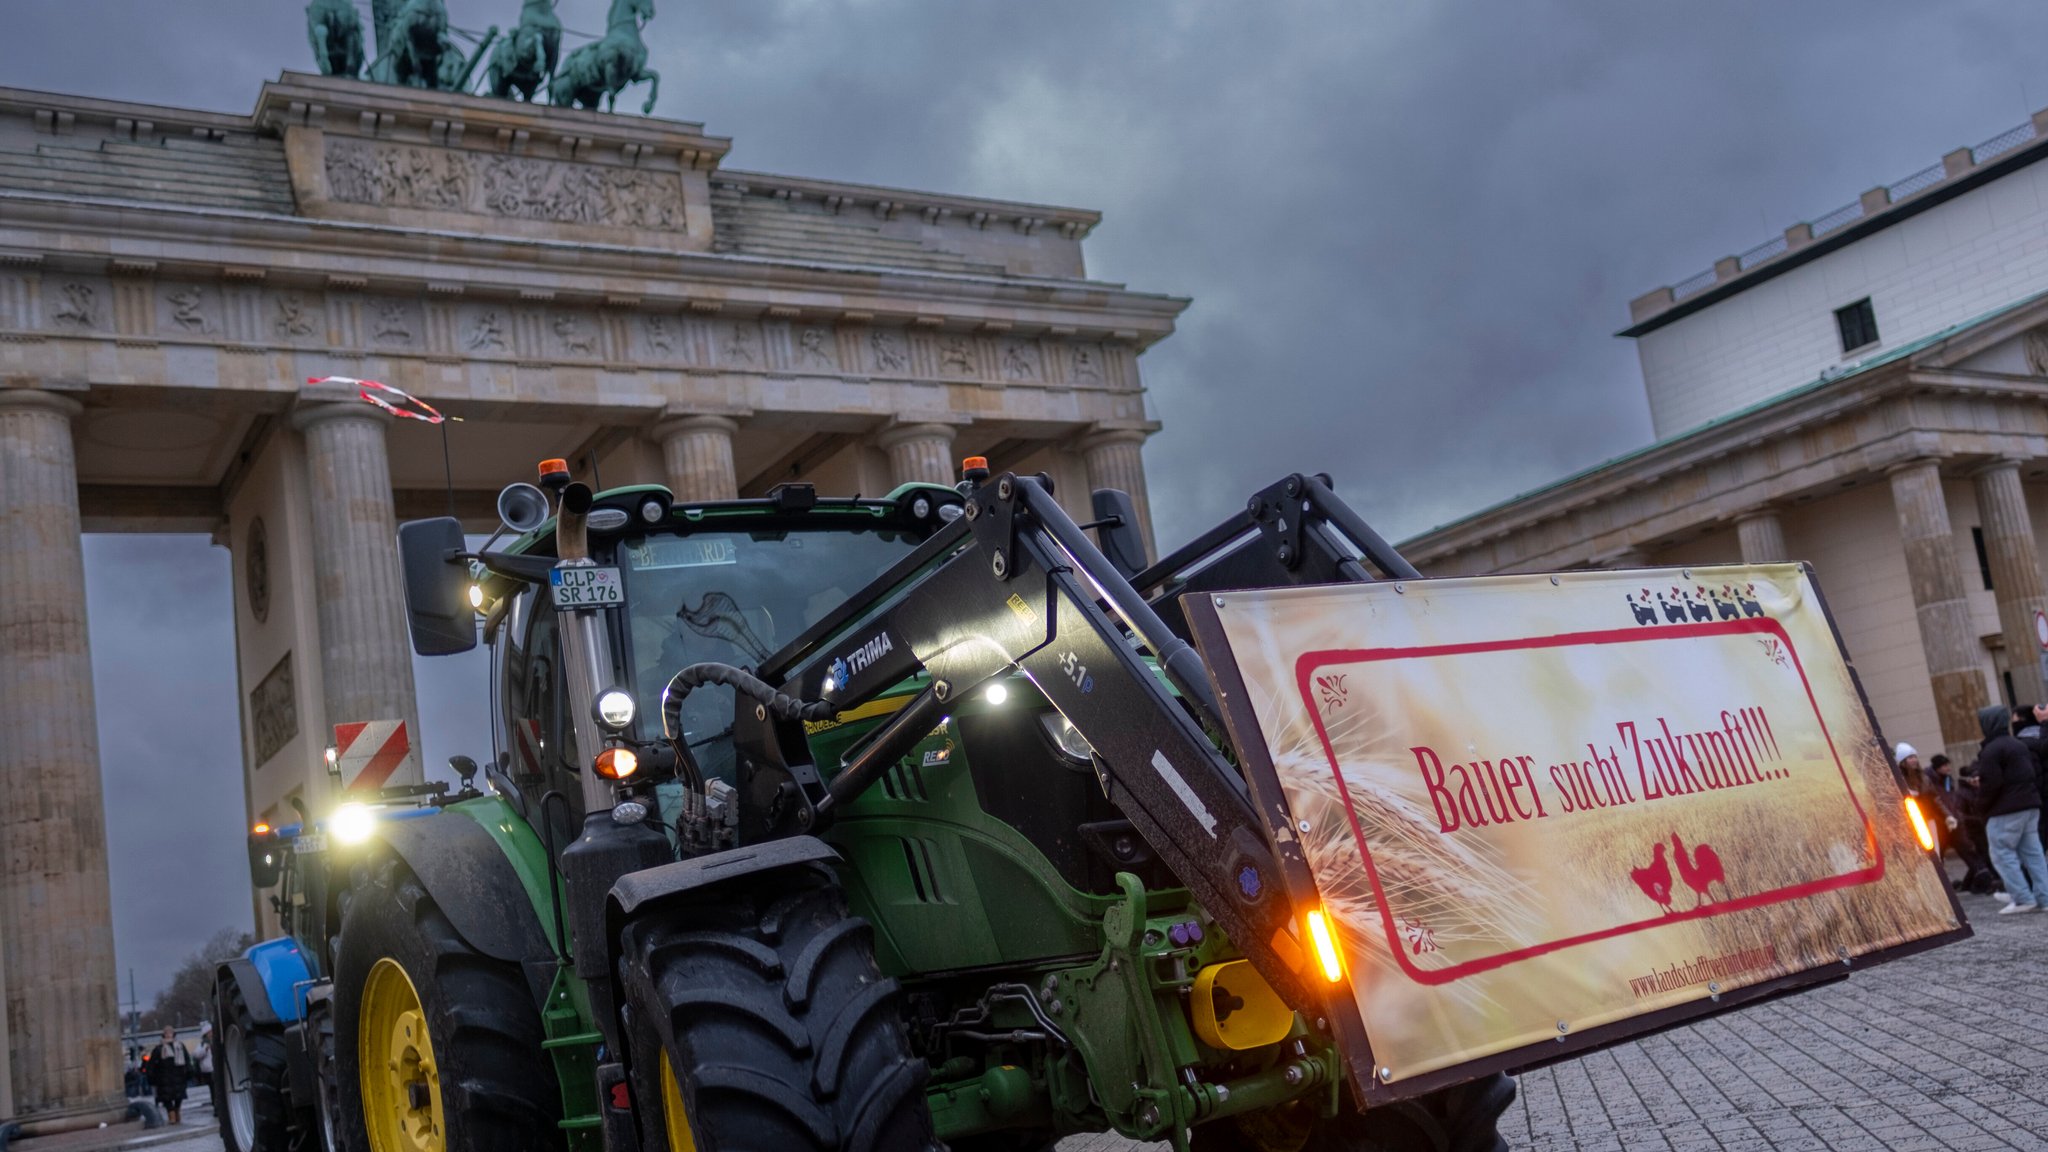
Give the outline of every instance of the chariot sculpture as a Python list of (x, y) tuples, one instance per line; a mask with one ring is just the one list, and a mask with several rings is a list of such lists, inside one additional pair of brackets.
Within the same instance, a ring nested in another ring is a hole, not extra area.
[[(659, 73), (646, 66), (648, 49), (640, 33), (654, 14), (654, 0), (611, 0), (604, 34), (562, 56), (561, 42), (565, 29), (555, 10), (559, 0), (523, 0), (519, 21), (501, 41), (495, 24), (481, 35), (450, 26), (444, 0), (371, 0), (375, 58), (367, 60), (361, 16), (349, 0), (312, 0), (306, 7), (309, 41), (322, 74), (366, 78), (375, 82), (453, 92), (469, 91), (479, 69), (483, 65), (482, 91), (496, 97), (548, 102), (556, 106), (614, 110), (618, 94), (637, 82), (651, 85), (641, 111), (650, 114), (658, 97)], [(468, 53), (455, 41), (459, 35), (477, 43)]]

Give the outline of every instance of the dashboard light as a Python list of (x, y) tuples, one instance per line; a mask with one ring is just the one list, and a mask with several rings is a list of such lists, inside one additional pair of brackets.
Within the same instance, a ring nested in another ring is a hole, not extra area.
[(347, 845), (359, 844), (368, 839), (374, 830), (377, 818), (374, 810), (360, 803), (348, 803), (336, 809), (329, 819), (329, 829), (337, 842)]

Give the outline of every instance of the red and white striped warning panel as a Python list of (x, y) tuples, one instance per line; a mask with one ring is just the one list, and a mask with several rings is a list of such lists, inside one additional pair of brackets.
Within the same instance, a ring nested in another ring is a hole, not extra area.
[(417, 757), (410, 745), (408, 729), (403, 720), (375, 720), (334, 725), (334, 735), (337, 760), (344, 790), (372, 790), (383, 786), (402, 768), (409, 768), (415, 776), (419, 775)]
[(518, 717), (513, 724), (514, 741), (522, 776), (537, 777), (541, 774), (543, 745), (539, 720)]

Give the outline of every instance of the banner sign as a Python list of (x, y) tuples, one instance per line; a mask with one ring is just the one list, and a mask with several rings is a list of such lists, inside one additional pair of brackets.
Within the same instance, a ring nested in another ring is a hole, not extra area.
[(1212, 665), (1223, 660), (1233, 732), (1271, 757), (1252, 771), (1262, 809), (1286, 808), (1272, 834), (1297, 846), (1335, 931), (1379, 1086), (1539, 1044), (1530, 1059), (1553, 1057), (1560, 1038), (1824, 967), (1960, 930), (1959, 917), (1933, 857), (1919, 846), (1888, 758), (1807, 569), (1795, 564), (1393, 582), (1230, 593), (1187, 602)]

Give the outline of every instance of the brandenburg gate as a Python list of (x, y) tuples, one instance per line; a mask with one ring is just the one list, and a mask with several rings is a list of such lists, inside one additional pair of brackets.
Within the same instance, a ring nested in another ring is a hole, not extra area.
[[(1170, 332), (1186, 301), (1087, 278), (1081, 243), (1100, 218), (1090, 211), (729, 170), (729, 141), (689, 124), (286, 72), (243, 117), (0, 88), (0, 612), (0, 959), (14, 1115), (33, 1118), (118, 1102), (121, 1078), (101, 786), (82, 569), (80, 532), (204, 532), (232, 551), (246, 793), (252, 820), (321, 800), (329, 726), (348, 719), (417, 718), (395, 549), (396, 521), (446, 512), (443, 428), (456, 512), (478, 532), (491, 529), (494, 491), (552, 455), (606, 485), (664, 481), (686, 502), (760, 494), (781, 481), (808, 480), (825, 492), (878, 494), (905, 480), (951, 481), (959, 456), (985, 454), (995, 468), (1046, 472), (1082, 518), (1093, 486), (1126, 488), (1148, 520), (1140, 447), (1152, 431), (1137, 356)], [(326, 377), (372, 378), (408, 391), (462, 421), (440, 427), (394, 418)]]

